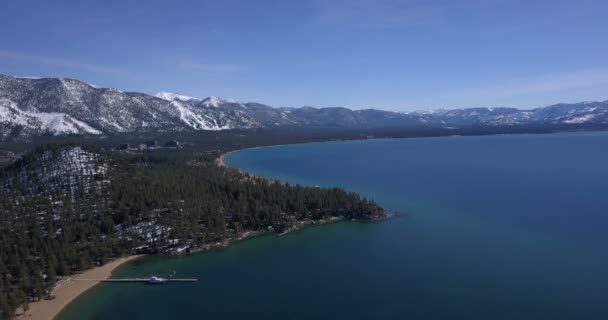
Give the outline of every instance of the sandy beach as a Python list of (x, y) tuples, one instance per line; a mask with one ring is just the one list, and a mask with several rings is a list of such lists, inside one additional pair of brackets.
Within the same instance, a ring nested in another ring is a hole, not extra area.
[(235, 151), (226, 152), (228, 153), (221, 154), (217, 160), (217, 164), (221, 167), (228, 167), (225, 162), (224, 159), (224, 157), (229, 155), (230, 154), (241, 150), (233, 150)]
[(30, 303), (30, 308), (25, 315), (19, 315), (16, 319), (47, 320), (55, 319), (59, 312), (80, 295), (99, 283), (98, 281), (78, 280), (81, 279), (106, 279), (110, 277), (113, 270), (126, 263), (142, 256), (143, 255), (133, 255), (126, 257), (117, 259), (102, 266), (94, 268), (72, 276), (57, 283), (51, 294), (56, 298), (52, 300), (42, 300), (38, 302)]
[(231, 151), (221, 154), (217, 160), (216, 160), (218, 165), (221, 167), (223, 167), (232, 168), (225, 163), (224, 158), (225, 157), (233, 153), (251, 149), (263, 148), (265, 147), (251, 147), (249, 148), (239, 149)]
[(232, 168), (225, 163), (224, 158), (225, 157), (233, 153), (239, 152), (247, 150), (265, 148), (269, 148), (278, 147), (296, 144), (300, 144), (313, 143), (315, 142), (301, 142), (303, 143), (283, 144), (270, 145), (262, 146), (258, 146), (250, 147), (239, 149), (234, 150), (221, 154), (217, 160), (216, 161), (219, 166), (222, 167)]
[(391, 138), (377, 138), (371, 139), (367, 138), (365, 139), (361, 138), (361, 139), (334, 140), (319, 141), (301, 142), (274, 144), (258, 146), (248, 147), (240, 149), (236, 149), (222, 154), (216, 159), (217, 166), (223, 167), (232, 168), (225, 163), (224, 158), (230, 154), (242, 151), (254, 149), (269, 148), (286, 146), (307, 144), (324, 143), (336, 142), (353, 141), (372, 140), (393, 139)]

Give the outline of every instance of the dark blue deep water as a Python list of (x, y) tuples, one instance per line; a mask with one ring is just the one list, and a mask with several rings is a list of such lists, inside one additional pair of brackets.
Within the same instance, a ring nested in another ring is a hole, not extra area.
[(308, 229), (285, 237), (264, 236), (232, 246), (228, 250), (180, 258), (150, 257), (126, 266), (116, 276), (146, 276), (176, 270), (181, 277), (199, 277), (199, 283), (156, 286), (132, 284), (99, 286), (79, 299), (62, 314), (61, 319), (274, 319), (608, 319), (608, 133), (580, 133), (574, 134), (425, 138), (308, 144), (249, 150), (229, 155), (228, 164), (255, 174), (296, 183), (326, 187), (337, 186), (363, 194), (389, 209), (401, 212), (402, 218), (374, 224), (345, 223)]

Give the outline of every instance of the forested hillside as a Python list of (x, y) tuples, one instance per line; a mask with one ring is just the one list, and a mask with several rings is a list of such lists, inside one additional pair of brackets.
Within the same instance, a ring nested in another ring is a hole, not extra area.
[(127, 156), (93, 147), (57, 145), (38, 148), (2, 170), (0, 176), (0, 307), (2, 318), (10, 318), (17, 307), (45, 297), (58, 278), (108, 261), (137, 249), (149, 252), (175, 252), (199, 250), (215, 243), (227, 243), (250, 231), (269, 230), (280, 232), (306, 222), (340, 218), (366, 220), (384, 218), (384, 211), (374, 203), (344, 190), (291, 186), (246, 175), (230, 169), (219, 167), (214, 163), (215, 155), (182, 150), (162, 151)]

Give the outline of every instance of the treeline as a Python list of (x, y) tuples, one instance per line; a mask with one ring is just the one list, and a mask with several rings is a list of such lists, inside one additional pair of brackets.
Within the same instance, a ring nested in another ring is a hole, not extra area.
[[(132, 244), (125, 241), (109, 238), (103, 232), (107, 229), (106, 224), (112, 224), (112, 212), (106, 190), (98, 188), (85, 188), (92, 182), (74, 172), (60, 172), (61, 177), (48, 178), (50, 168), (60, 168), (60, 151), (75, 147), (63, 145), (50, 145), (45, 147), (39, 147), (23, 156), (20, 160), (0, 171), (0, 318), (4, 319), (13, 317), (16, 308), (20, 306), (27, 310), (30, 302), (46, 298), (49, 289), (55, 284), (57, 277), (69, 275), (77, 271), (86, 269), (129, 251)], [(113, 162), (111, 155), (99, 153), (99, 149), (95, 147), (87, 147), (88, 151), (99, 156), (99, 163), (109, 165)]]
[[(43, 299), (58, 277), (89, 268), (130, 252), (132, 248), (144, 244), (160, 248), (172, 240), (195, 247), (236, 237), (246, 231), (271, 229), (279, 232), (303, 220), (316, 220), (334, 217), (363, 220), (381, 217), (384, 211), (374, 203), (344, 190), (285, 185), (278, 182), (252, 177), (214, 164), (215, 154), (183, 150), (153, 152), (132, 156), (120, 156), (93, 148), (86, 150), (101, 155), (95, 166), (104, 165), (111, 169), (106, 176), (99, 176), (92, 180), (66, 172), (72, 180), (56, 180), (52, 183), (39, 177), (27, 180), (37, 184), (35, 190), (19, 183), (5, 183), (21, 174), (33, 174), (41, 164), (39, 158), (48, 149), (53, 155), (70, 146), (55, 146), (41, 149), (27, 155), (18, 163), (2, 171), (0, 180), (4, 188), (0, 194), (0, 306), (1, 318), (12, 318), (15, 308), (22, 306), (27, 309), (28, 302)], [(162, 235), (151, 238), (136, 232), (134, 228), (143, 222), (162, 227)], [(108, 179), (108, 187), (96, 188), (86, 185)], [(75, 183), (77, 192), (72, 192)]]
[(200, 156), (188, 164), (173, 161), (162, 161), (157, 154), (151, 153), (147, 156), (130, 159), (138, 165), (129, 166), (129, 170), (113, 180), (113, 191), (116, 214), (123, 218), (132, 217), (147, 220), (156, 220), (163, 224), (176, 227), (172, 235), (180, 239), (190, 239), (199, 243), (221, 239), (227, 235), (227, 231), (257, 230), (269, 227), (281, 229), (288, 227), (295, 221), (307, 219), (319, 219), (335, 216), (364, 220), (383, 212), (374, 202), (359, 198), (357, 194), (338, 189), (326, 189), (310, 187), (285, 185), (278, 182), (249, 176), (230, 169), (216, 167), (208, 156)]
[(470, 136), (481, 135), (508, 134), (538, 134), (575, 131), (605, 131), (606, 127), (602, 125), (586, 124), (556, 124), (496, 125), (489, 126), (481, 125), (472, 125), (455, 128), (448, 128), (425, 124), (418, 124), (405, 127), (401, 126), (390, 127), (288, 127), (253, 129), (238, 129), (214, 131), (179, 132), (160, 132), (132, 133), (103, 136), (89, 135), (56, 136), (48, 135), (37, 137), (26, 143), (22, 141), (5, 141), (0, 143), (0, 148), (20, 152), (30, 150), (33, 144), (46, 145), (50, 143), (63, 143), (67, 142), (93, 144), (108, 148), (112, 148), (124, 143), (136, 144), (151, 140), (157, 140), (161, 143), (172, 140), (178, 140), (185, 146), (194, 150), (204, 150), (208, 151), (219, 150), (223, 151), (258, 146), (339, 140), (348, 140), (365, 139), (370, 137), (381, 138), (434, 137), (456, 135)]

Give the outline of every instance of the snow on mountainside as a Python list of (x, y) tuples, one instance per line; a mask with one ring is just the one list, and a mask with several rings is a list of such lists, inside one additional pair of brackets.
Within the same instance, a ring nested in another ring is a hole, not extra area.
[(428, 123), (462, 126), (469, 125), (515, 125), (542, 124), (549, 125), (582, 123), (603, 124), (608, 124), (608, 101), (600, 102), (566, 104), (561, 104), (540, 108), (528, 110), (522, 110), (511, 108), (481, 108), (459, 109), (448, 110), (443, 109), (428, 111), (418, 111), (403, 113), (406, 115), (423, 119)]
[(4, 98), (0, 98), (0, 124), (2, 128), (0, 131), (0, 137), (3, 137), (5, 134), (18, 127), (27, 128), (26, 130), (31, 132), (31, 134), (42, 134), (47, 132), (58, 135), (63, 134), (78, 134), (80, 133), (98, 135), (102, 133), (89, 125), (66, 114), (60, 113), (30, 112), (20, 110), (13, 102)]
[(123, 92), (117, 89), (101, 88), (72, 79), (54, 78), (19, 78), (0, 75), (0, 140), (12, 138), (25, 138), (38, 135), (88, 134), (95, 135), (142, 132), (168, 132), (235, 129), (268, 128), (284, 126), (305, 127), (397, 127), (418, 126), (455, 128), (468, 126), (579, 125), (608, 126), (608, 101), (571, 104), (561, 104), (529, 110), (501, 108), (443, 109), (439, 110), (406, 112), (392, 112), (375, 109), (355, 110), (344, 108), (275, 108), (259, 103), (240, 103), (233, 100), (211, 96), (203, 100), (175, 93), (161, 92), (155, 96), (134, 92)]
[(171, 104), (176, 107), (180, 115), (180, 119), (194, 129), (199, 130), (218, 130), (229, 129), (231, 128), (230, 124), (225, 123), (222, 125), (218, 124), (218, 121), (214, 117), (207, 115), (199, 113), (194, 112), (190, 106), (178, 101), (172, 101)]
[(226, 103), (228, 101), (225, 101), (218, 97), (212, 96), (210, 96), (202, 101), (201, 104), (202, 105), (208, 107), (213, 107), (217, 108), (218, 107), (222, 104)]
[(234, 128), (251, 128), (259, 126), (256, 122), (235, 111), (193, 105), (194, 101), (183, 102), (176, 100), (170, 101), (141, 93), (120, 91), (115, 89), (97, 88), (76, 80), (51, 78), (35, 79), (16, 78), (0, 75), (0, 138), (15, 137), (24, 137), (43, 134), (105, 134), (135, 132), (166, 132), (196, 130), (214, 130)]
[(166, 92), (159, 92), (154, 96), (168, 101), (174, 101), (176, 100), (184, 102), (194, 102), (201, 101), (201, 99), (188, 96), (174, 93)]

